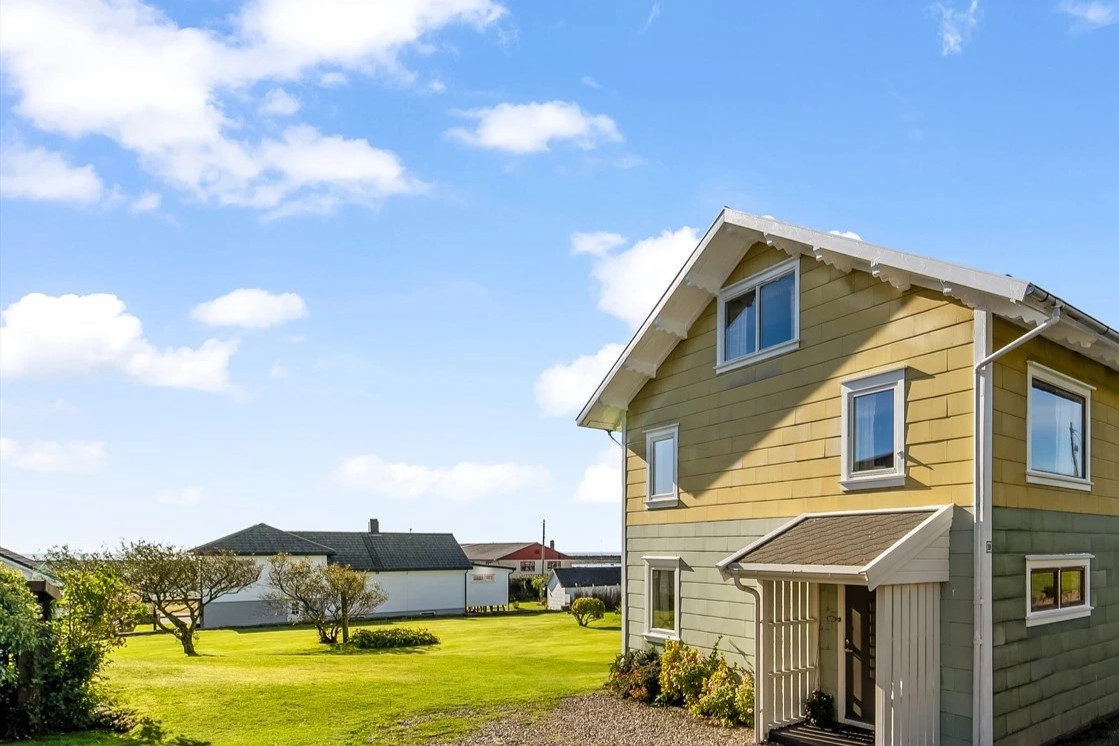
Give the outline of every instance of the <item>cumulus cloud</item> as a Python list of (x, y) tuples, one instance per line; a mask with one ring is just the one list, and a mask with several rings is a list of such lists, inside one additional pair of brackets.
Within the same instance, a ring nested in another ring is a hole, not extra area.
[(390, 463), (376, 455), (370, 454), (344, 459), (332, 476), (342, 486), (381, 497), (402, 499), (441, 498), (468, 500), (496, 495), (514, 493), (530, 489), (536, 491), (547, 485), (550, 479), (548, 471), (541, 466), (512, 463), (485, 463), (461, 462), (449, 467), (435, 467), (398, 462)]
[(61, 153), (39, 148), (26, 148), (20, 145), (4, 147), (0, 154), (0, 193), (3, 197), (88, 204), (99, 202), (103, 193), (103, 184), (92, 165), (72, 166)]
[(50, 296), (32, 292), (9, 305), (0, 315), (0, 379), (82, 376), (104, 371), (116, 372), (146, 385), (216, 391), (229, 388), (228, 369), (230, 359), (238, 347), (238, 342), (209, 339), (197, 348), (185, 347), (158, 349), (144, 336), (140, 320), (128, 312), (124, 303), (116, 295), (104, 294)]
[(828, 232), (829, 234), (849, 238), (856, 240), (862, 240), (861, 235), (855, 232), (851, 231), (830, 230)]
[(162, 198), (160, 194), (152, 191), (147, 191), (132, 201), (129, 208), (131, 212), (138, 214), (153, 212), (159, 209)]
[[(484, 29), (503, 15), (505, 9), (489, 0), (404, 0), (383, 5), (335, 0), (311, 4), (290, 0), (251, 0), (232, 16), (232, 29), (226, 34), (199, 27), (182, 26), (157, 9), (138, 0), (6, 0), (0, 7), (0, 58), (17, 113), (40, 130), (73, 138), (103, 135), (134, 154), (144, 168), (197, 199), (264, 210), (276, 215), (327, 211), (346, 203), (364, 204), (395, 194), (415, 193), (419, 182), (406, 174), (394, 155), (362, 139), (324, 136), (308, 126), (289, 128), (278, 141), (254, 140), (245, 124), (251, 113), (236, 109), (244, 91), (264, 81), (316, 81), (325, 85), (345, 78), (344, 71), (412, 78), (398, 59), (407, 48), (425, 44), (428, 35), (455, 24)], [(276, 95), (272, 114), (292, 106)], [(324, 162), (312, 170), (307, 163)]]
[[(603, 243), (573, 241), (572, 249), (574, 253), (586, 253), (595, 257), (591, 273), (600, 285), (598, 308), (621, 319), (635, 329), (646, 318), (698, 243), (699, 237), (694, 229), (686, 226), (676, 231), (666, 230), (659, 235), (647, 238), (622, 251), (614, 251), (621, 244), (611, 239), (609, 250), (603, 248)], [(589, 251), (587, 245), (600, 251)], [(574, 234), (581, 237), (589, 234)]]
[(621, 344), (609, 343), (593, 354), (579, 356), (569, 363), (557, 363), (541, 373), (535, 385), (536, 401), (543, 413), (550, 416), (562, 416), (577, 414), (586, 403), (624, 348)]
[(605, 115), (593, 115), (586, 112), (576, 103), (563, 101), (521, 104), (503, 103), (496, 106), (456, 112), (460, 116), (477, 121), (475, 129), (453, 128), (447, 131), (448, 137), (473, 147), (517, 154), (547, 152), (553, 142), (568, 141), (587, 151), (605, 143), (622, 141), (622, 136), (613, 119)]
[(1066, 0), (1057, 6), (1057, 11), (1073, 18), (1072, 31), (1090, 31), (1119, 23), (1119, 2), (1103, 2), (1095, 0), (1082, 1), (1076, 0)]
[(269, 373), (270, 378), (277, 379), (286, 378), (289, 373), (287, 367), (276, 361), (271, 367)]
[(571, 245), (572, 253), (576, 255), (587, 254), (598, 257), (604, 256), (612, 250), (626, 243), (626, 238), (620, 234), (609, 232), (574, 232), (571, 237)]
[(265, 328), (289, 322), (306, 316), (308, 312), (305, 302), (298, 294), (292, 293), (273, 294), (264, 289), (238, 289), (218, 298), (201, 303), (191, 311), (192, 318), (211, 326), (238, 326), (248, 328)]
[(22, 442), (0, 436), (0, 462), (13, 468), (45, 473), (56, 473), (88, 475), (100, 471), (108, 457), (104, 442), (75, 441), (61, 442), (41, 440)]
[(977, 26), (980, 19), (979, 0), (972, 0), (964, 9), (958, 9), (938, 3), (933, 7), (940, 20), (939, 31), (943, 56), (962, 54), (963, 45), (970, 42), (974, 30)]
[(576, 490), (574, 498), (576, 502), (589, 503), (618, 503), (621, 498), (621, 449), (616, 445), (610, 445), (600, 451), (594, 462), (585, 469)]
[(191, 506), (196, 505), (202, 501), (202, 492), (201, 488), (195, 486), (182, 488), (160, 490), (155, 495), (156, 501), (164, 505), (179, 506)]
[(298, 112), (301, 107), (299, 101), (284, 90), (280, 88), (275, 88), (268, 91), (261, 106), (261, 113), (272, 116), (291, 116)]

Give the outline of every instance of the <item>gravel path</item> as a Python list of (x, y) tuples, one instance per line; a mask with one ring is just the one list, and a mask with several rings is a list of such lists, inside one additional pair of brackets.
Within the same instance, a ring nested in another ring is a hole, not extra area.
[(545, 715), (536, 717), (517, 713), (486, 723), (477, 735), (448, 743), (443, 746), (742, 746), (754, 743), (752, 730), (742, 728), (726, 729), (692, 718), (679, 708), (654, 708), (615, 698), (603, 692), (584, 696), (567, 698)]

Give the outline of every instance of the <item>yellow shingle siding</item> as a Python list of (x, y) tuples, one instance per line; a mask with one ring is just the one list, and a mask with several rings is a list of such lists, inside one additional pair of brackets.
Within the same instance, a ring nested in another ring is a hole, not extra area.
[[(1119, 373), (1048, 340), (1036, 339), (998, 359), (994, 372), (995, 391), (993, 433), (993, 504), (997, 507), (1025, 508), (1119, 516)], [(1034, 361), (1093, 387), (1091, 402), (1091, 440), (1090, 449), (1092, 489), (1088, 492), (1026, 483), (1027, 422), (1026, 418), (1027, 364)], [(1001, 319), (996, 321), (994, 340), (996, 350), (1021, 335), (1023, 330)]]
[[(716, 376), (716, 305), (713, 300), (673, 352), (633, 400), (628, 413), (627, 522), (634, 525), (791, 516), (808, 511), (972, 503), (971, 483), (973, 318), (972, 311), (937, 292), (916, 288), (903, 292), (862, 272), (845, 273), (805, 257), (801, 259), (800, 350)], [(907, 428), (908, 478), (906, 488), (844, 493), (840, 487), (840, 380), (907, 365)], [(655, 510), (645, 509), (645, 430), (678, 422), (680, 508)], [(729, 285), (788, 259), (783, 253), (759, 244), (752, 248), (724, 284)]]

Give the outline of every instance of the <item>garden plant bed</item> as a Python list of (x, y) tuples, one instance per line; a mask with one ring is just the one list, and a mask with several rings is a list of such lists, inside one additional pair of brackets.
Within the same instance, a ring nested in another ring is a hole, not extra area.
[(484, 722), (478, 734), (443, 742), (444, 746), (670, 746), (739, 746), (754, 743), (752, 730), (745, 728), (724, 728), (690, 716), (682, 708), (646, 706), (601, 692), (587, 695), (566, 698), (545, 712), (515, 712)]

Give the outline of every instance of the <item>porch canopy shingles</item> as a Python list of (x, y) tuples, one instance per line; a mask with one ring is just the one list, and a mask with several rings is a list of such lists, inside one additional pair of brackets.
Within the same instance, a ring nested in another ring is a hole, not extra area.
[(864, 584), (871, 588), (894, 582), (942, 582), (948, 579), (947, 533), (952, 520), (952, 506), (937, 506), (914, 509), (805, 514), (778, 528), (720, 562), (716, 565), (724, 575), (742, 578), (778, 577)]

